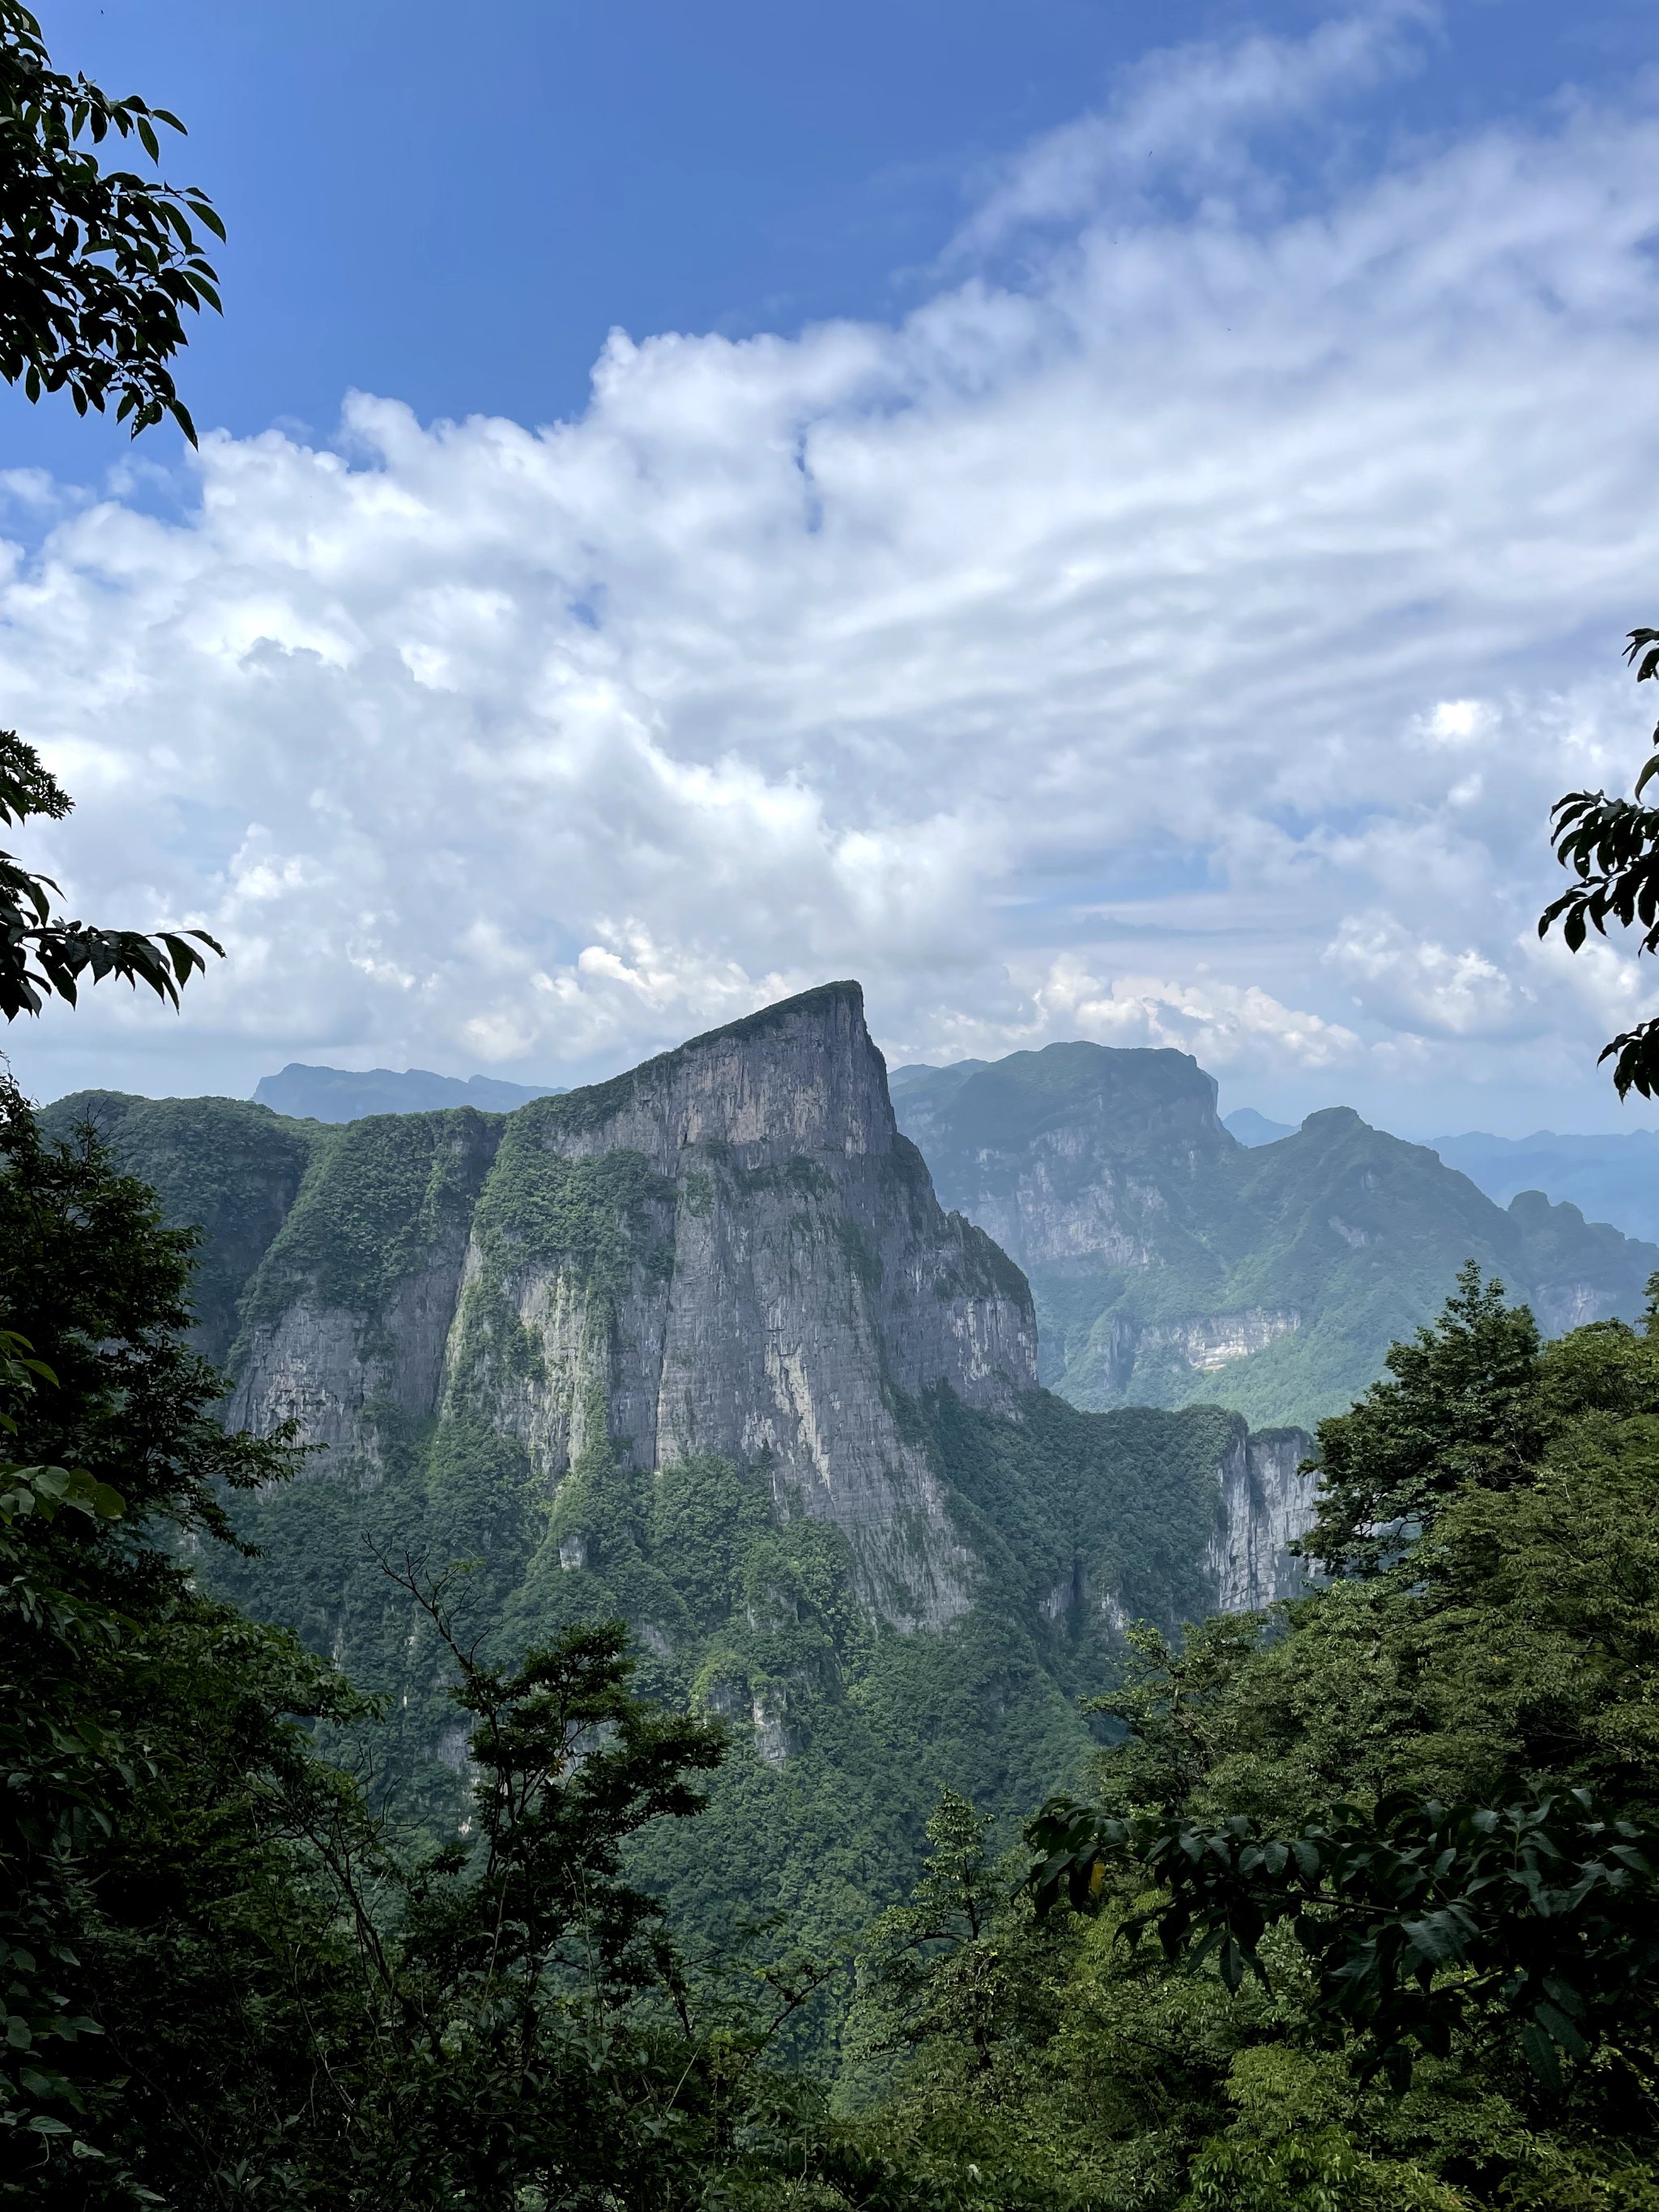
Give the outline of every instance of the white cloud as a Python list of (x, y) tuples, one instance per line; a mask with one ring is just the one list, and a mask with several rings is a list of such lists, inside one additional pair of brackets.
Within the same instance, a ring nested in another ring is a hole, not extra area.
[(1127, 72), (1109, 105), (1042, 136), (1006, 164), (954, 244), (956, 255), (990, 252), (1028, 228), (1075, 222), (1109, 204), (1144, 202), (1161, 188), (1171, 188), (1188, 199), (1224, 192), (1258, 200), (1273, 179), (1249, 158), (1252, 131), (1314, 114), (1415, 64), (1419, 49), (1409, 33), (1431, 24), (1437, 11), (1418, 0), (1377, 0), (1334, 16), (1302, 39), (1255, 33), (1231, 42), (1197, 42), (1154, 53)]
[(1358, 1003), (1369, 1013), (1404, 1031), (1464, 1036), (1503, 1034), (1515, 1029), (1531, 1010), (1534, 994), (1474, 949), (1451, 950), (1434, 940), (1417, 937), (1389, 914), (1345, 916), (1325, 957), (1352, 986)]
[[(239, 1081), (289, 1056), (562, 1073), (623, 1060), (827, 975), (862, 975), (878, 1033), (907, 1058), (1085, 1030), (1191, 1048), (1218, 1066), (1326, 1069), (1362, 1107), (1403, 1081), (1600, 1092), (1593, 1051), (1644, 979), (1520, 948), (1554, 878), (1543, 834), (1549, 800), (1571, 782), (1626, 773), (1644, 728), (1615, 653), (1659, 564), (1659, 437), (1650, 397), (1659, 314), (1659, 118), (1640, 103), (1446, 143), (1310, 204), (1251, 151), (1250, 131), (1293, 115), (1309, 133), (1346, 83), (1401, 63), (1410, 11), (1382, 9), (1288, 40), (1197, 51), (1148, 65), (1112, 114), (1029, 153), (987, 202), (983, 239), (1043, 219), (1018, 280), (959, 275), (899, 325), (826, 325), (795, 338), (613, 337), (582, 417), (538, 431), (494, 419), (423, 426), (392, 399), (353, 397), (335, 451), (278, 434), (204, 439), (198, 508), (179, 521), (20, 480), (11, 489), (58, 518), (38, 552), (0, 562), (0, 670), (8, 719), (40, 740), (82, 804), (32, 848), (100, 918), (204, 923), (232, 948), (176, 1026), (110, 994), (17, 1041), (23, 1075), (45, 1092), (92, 1069), (148, 1085)], [(1131, 143), (1192, 191), (1125, 197)]]
[(1083, 1036), (1109, 1045), (1170, 1047), (1190, 1053), (1208, 1068), (1233, 1074), (1291, 1066), (1302, 1070), (1323, 1070), (1353, 1062), (1360, 1040), (1346, 1027), (1285, 1006), (1257, 987), (1241, 988), (1202, 978), (1183, 983), (1138, 975), (1103, 981), (1070, 957), (1059, 959), (1033, 994), (1037, 1013), (1034, 1042)]

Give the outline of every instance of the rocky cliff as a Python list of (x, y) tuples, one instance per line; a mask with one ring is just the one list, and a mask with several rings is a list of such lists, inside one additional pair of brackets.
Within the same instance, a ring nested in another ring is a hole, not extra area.
[(1431, 1318), (1450, 1291), (1457, 1267), (1472, 1256), (1530, 1304), (1548, 1334), (1591, 1319), (1639, 1315), (1659, 1250), (1529, 1192), (1501, 1208), (1431, 1152), (1372, 1129), (1347, 1108), (1312, 1115), (1296, 1133), (1247, 1148), (1218, 1120), (1214, 1083), (1188, 1055), (1072, 1043), (988, 1063), (897, 1070), (891, 1087), (899, 1119), (924, 1150), (943, 1200), (986, 1227), (1028, 1273), (1036, 1299), (1045, 1382), (1079, 1405), (1227, 1403), (1259, 1423), (1308, 1425), (1352, 1401), (1379, 1373), (1388, 1345)]
[[(871, 1609), (903, 1626), (942, 1625), (968, 1605), (971, 1565), (947, 1520), (929, 1456), (901, 1427), (895, 1405), (944, 1386), (970, 1407), (1006, 1414), (1036, 1382), (1036, 1334), (1026, 1283), (982, 1231), (939, 1207), (917, 1150), (897, 1133), (856, 985), (833, 985), (686, 1045), (605, 1085), (532, 1103), (501, 1122), (465, 1111), (358, 1122), (340, 1133), (264, 1258), (247, 1298), (231, 1419), (264, 1431), (286, 1419), (368, 1480), (377, 1479), (388, 1424), (477, 1418), (522, 1446), (531, 1477), (552, 1496), (574, 1463), (600, 1449), (641, 1469), (714, 1453), (767, 1471), (775, 1507), (834, 1523), (850, 1540), (858, 1593)], [(380, 1258), (342, 1264), (341, 1237), (361, 1223)], [(565, 1514), (567, 1542), (586, 1544), (574, 1504)]]
[(1304, 1470), (1312, 1454), (1312, 1440), (1302, 1431), (1293, 1429), (1237, 1435), (1220, 1460), (1218, 1522), (1206, 1561), (1216, 1585), (1218, 1611), (1233, 1613), (1249, 1612), (1301, 1594), (1306, 1582), (1303, 1565), (1289, 1547), (1308, 1530), (1313, 1522), (1317, 1476)]

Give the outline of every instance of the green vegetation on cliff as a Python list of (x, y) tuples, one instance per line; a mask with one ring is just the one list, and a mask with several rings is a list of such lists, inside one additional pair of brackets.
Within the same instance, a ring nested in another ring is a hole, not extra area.
[(987, 1228), (1025, 1269), (1036, 1300), (1046, 1382), (1080, 1407), (1215, 1402), (1243, 1412), (1254, 1425), (1312, 1423), (1348, 1402), (1378, 1375), (1389, 1344), (1431, 1316), (1471, 1257), (1531, 1302), (1548, 1334), (1589, 1319), (1638, 1314), (1659, 1250), (1528, 1192), (1503, 1210), (1430, 1151), (1372, 1129), (1348, 1108), (1313, 1114), (1294, 1134), (1253, 1148), (1238, 1144), (1216, 1117), (1213, 1083), (1186, 1054), (1115, 1049), (1079, 1042), (954, 1067), (899, 1069), (891, 1081), (896, 1115), (925, 1153), (942, 1199)]
[(201, 1230), (202, 1240), (190, 1289), (201, 1349), (216, 1362), (224, 1362), (238, 1332), (238, 1300), (295, 1204), (302, 1180), (324, 1137), (313, 1126), (283, 1120), (263, 1107), (218, 1097), (155, 1101), (114, 1092), (93, 1091), (68, 1095), (41, 1113), (40, 1127), (50, 1138), (68, 1138), (82, 1125), (91, 1126), (125, 1170), (155, 1190), (168, 1222)]
[(403, 1802), (442, 1834), (461, 1816), (459, 1741), (428, 1628), (383, 1568), (412, 1557), (434, 1576), (458, 1559), (473, 1563), (451, 1595), (459, 1623), (493, 1657), (584, 1622), (621, 1617), (634, 1629), (641, 1691), (729, 1727), (732, 1746), (698, 1823), (653, 1841), (641, 1878), (665, 1898), (682, 1934), (723, 1949), (735, 1923), (782, 1920), (763, 1951), (844, 1947), (904, 1886), (939, 1790), (969, 1792), (1000, 1819), (1001, 1834), (1058, 1778), (1080, 1776), (1091, 1737), (1073, 1700), (1115, 1668), (1117, 1620), (1146, 1613), (1174, 1628), (1207, 1608), (1203, 1552), (1216, 1522), (1216, 1465), (1243, 1426), (1220, 1411), (1085, 1415), (1036, 1392), (1014, 1421), (975, 1413), (944, 1392), (906, 1415), (943, 1485), (953, 1525), (985, 1567), (975, 1604), (941, 1632), (908, 1635), (875, 1622), (852, 1595), (853, 1556), (839, 1529), (776, 1504), (767, 1468), (705, 1455), (640, 1471), (598, 1431), (550, 1498), (521, 1444), (466, 1410), (414, 1434), (385, 1425), (374, 1471), (337, 1466), (240, 1503), (236, 1525), (258, 1556), (216, 1563), (215, 1586), (347, 1664), (355, 1681), (386, 1701), (375, 1758)]
[[(0, 1414), (16, 1426), (0, 1496), (9, 1790), (0, 1816), (11, 1993), (0, 2094), (12, 2201), (82, 2207), (149, 2202), (560, 2208), (905, 2212), (1650, 2212), (1656, 2192), (1651, 1916), (1659, 1576), (1659, 1336), (1603, 1322), (1550, 1344), (1478, 1278), (1320, 1443), (1330, 1474), (1314, 1547), (1346, 1573), (1275, 1613), (1169, 1633), (1206, 1586), (1195, 1562), (1240, 1422), (1215, 1408), (1085, 1414), (1039, 1391), (993, 1417), (940, 1390), (897, 1409), (981, 1574), (970, 1608), (939, 1631), (899, 1634), (854, 1599), (848, 1538), (778, 1497), (771, 1468), (703, 1455), (636, 1468), (592, 1405), (574, 1465), (550, 1491), (520, 1443), (465, 1403), (425, 1424), (382, 1407), (356, 1450), (285, 1476), (282, 1446), (227, 1436), (210, 1416), (218, 1382), (181, 1340), (190, 1242), (92, 1147), (42, 1150), (13, 1103), (0, 1188), (0, 1332), (27, 1325), (47, 1371), (0, 1339)], [(1626, 1827), (1627, 1904), (1581, 1922), (1565, 1891), (1541, 1996), (1490, 1963), (1528, 1956), (1537, 1903), (1486, 1886), (1402, 2013), (1410, 2086), (1365, 2070), (1377, 2027), (1328, 1975), (1332, 1899), (1274, 1919), (1275, 1838), (1531, 1820), (1571, 1826), (1547, 1801), (1578, 1787)], [(1145, 1843), (1168, 1830), (1237, 1870), (1224, 1905), (1268, 1976), (1229, 1990), (1225, 1955), (1130, 1941), (1133, 1915), (1169, 1902)], [(1014, 1814), (1092, 1775), (1080, 1912), (1037, 1918), (1011, 1842)], [(650, 1266), (659, 1196), (623, 1164), (552, 1218), (611, 1284)], [(416, 1216), (444, 1180), (431, 1144), (403, 1160)], [(430, 1256), (416, 1238), (374, 1283), (395, 1300)], [(264, 1552), (239, 1557), (216, 1539), (225, 1498)], [(231, 1591), (297, 1625), (312, 1649), (226, 1601)], [(1121, 1640), (1100, 1598), (1164, 1620)], [(1102, 1690), (1095, 1742), (1073, 1693)], [(328, 1663), (348, 1653), (373, 1706)]]

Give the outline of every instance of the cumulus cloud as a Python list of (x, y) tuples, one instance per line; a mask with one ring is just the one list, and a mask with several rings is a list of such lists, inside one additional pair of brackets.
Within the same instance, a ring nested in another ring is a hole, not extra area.
[[(64, 501), (32, 477), (0, 478), (39, 546), (0, 565), (0, 670), (8, 719), (40, 742), (82, 806), (32, 848), (99, 917), (206, 924), (232, 951), (175, 1027), (109, 996), (21, 1041), (23, 1074), (48, 1093), (62, 1069), (186, 1088), (299, 1056), (572, 1074), (610, 1066), (828, 975), (861, 975), (878, 1035), (905, 1059), (1005, 1048), (1064, 1033), (1178, 1043), (1218, 1066), (1327, 1070), (1362, 1107), (1388, 1081), (1594, 1084), (1589, 1065), (1626, 974), (1523, 949), (1553, 874), (1543, 836), (1548, 802), (1570, 782), (1621, 775), (1641, 736), (1614, 651), (1659, 561), (1659, 442), (1650, 398), (1659, 296), (1659, 116), (1641, 100), (1422, 149), (1322, 198), (1282, 194), (1255, 132), (1291, 113), (1310, 132), (1345, 84), (1401, 62), (1410, 11), (1392, 8), (1285, 40), (1175, 56), (1142, 71), (1119, 109), (1172, 174), (1208, 147), (1188, 196), (1127, 198), (1095, 122), (1025, 156), (987, 201), (981, 245), (1042, 218), (1017, 277), (959, 267), (900, 323), (825, 325), (793, 337), (612, 337), (581, 417), (538, 429), (496, 419), (422, 424), (393, 398), (351, 397), (336, 443), (204, 437), (194, 509), (164, 520), (122, 495)], [(165, 1038), (165, 1078), (139, 1056)]]
[(1291, 1066), (1300, 1070), (1322, 1070), (1352, 1062), (1360, 1044), (1357, 1036), (1341, 1024), (1286, 1007), (1257, 986), (1243, 988), (1203, 979), (1186, 983), (1133, 975), (1104, 981), (1090, 974), (1074, 957), (1059, 959), (1034, 994), (1040, 1033), (1046, 1038), (1085, 1036), (1104, 1044), (1170, 1047), (1190, 1053), (1208, 1067), (1231, 1074)]
[(1453, 950), (1431, 939), (1413, 937), (1401, 922), (1384, 912), (1345, 917), (1325, 957), (1350, 983), (1358, 1005), (1395, 1027), (1408, 1031), (1462, 1036), (1504, 1034), (1515, 1028), (1534, 1005), (1534, 994), (1474, 948)]

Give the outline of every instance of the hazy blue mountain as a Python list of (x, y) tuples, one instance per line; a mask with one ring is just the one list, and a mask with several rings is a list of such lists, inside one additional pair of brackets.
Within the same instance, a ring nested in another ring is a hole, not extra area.
[(1237, 1109), (1223, 1117), (1223, 1125), (1243, 1146), (1254, 1147), (1273, 1143), (1295, 1133), (1297, 1125), (1272, 1121), (1252, 1108), (1246, 1107)]
[(540, 1097), (562, 1095), (566, 1086), (528, 1086), (477, 1074), (465, 1080), (418, 1069), (398, 1072), (385, 1069), (356, 1072), (291, 1062), (278, 1073), (259, 1079), (253, 1101), (288, 1117), (339, 1124), (380, 1114), (423, 1112), (466, 1105), (485, 1112), (509, 1112)]
[(1215, 1084), (1188, 1054), (1073, 1042), (977, 1066), (911, 1071), (893, 1088), (896, 1115), (926, 1156), (941, 1200), (986, 1229), (1025, 1270), (1036, 1299), (1043, 1382), (1081, 1407), (1216, 1402), (1238, 1408), (1254, 1423), (1309, 1425), (1346, 1404), (1377, 1376), (1388, 1346), (1435, 1314), (1470, 1257), (1528, 1300), (1551, 1334), (1595, 1318), (1638, 1316), (1659, 1250), (1531, 1189), (1503, 1208), (1431, 1151), (1371, 1128), (1346, 1107), (1314, 1114), (1292, 1134), (1252, 1147), (1241, 1143), (1217, 1116)]
[(1659, 1132), (1644, 1130), (1607, 1135), (1575, 1135), (1541, 1131), (1522, 1139), (1506, 1139), (1480, 1132), (1433, 1139), (1433, 1146), (1445, 1163), (1468, 1176), (1498, 1202), (1506, 1204), (1519, 1191), (1538, 1188), (1553, 1199), (1571, 1200), (1592, 1220), (1610, 1222), (1628, 1235), (1659, 1240)]

